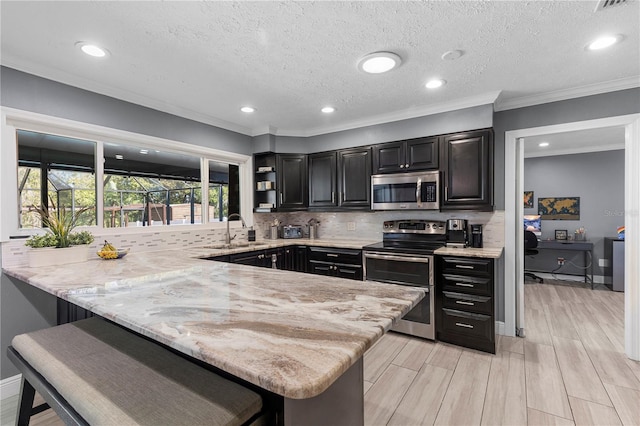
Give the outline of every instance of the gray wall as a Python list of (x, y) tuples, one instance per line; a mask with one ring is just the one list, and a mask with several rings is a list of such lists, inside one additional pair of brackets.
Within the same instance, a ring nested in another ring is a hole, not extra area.
[[(0, 278), (0, 310), (2, 314), (0, 325), (0, 348), (2, 352), (0, 356), (0, 378), (4, 379), (20, 373), (6, 356), (6, 349), (15, 335), (40, 329), (47, 328), (56, 324), (56, 298), (48, 293), (2, 274)], [(0, 251), (0, 264), (1, 262), (1, 249)]]
[(116, 129), (128, 131), (236, 153), (250, 155), (252, 151), (252, 137), (155, 110), (32, 75), (3, 66), (0, 70), (0, 104), (4, 106)]
[(276, 152), (311, 153), (388, 142), (406, 139), (493, 127), (493, 106), (489, 104), (475, 107), (387, 123), (304, 138), (300, 137), (294, 137), (276, 136)]
[[(540, 197), (580, 196), (580, 220), (542, 220), (542, 239), (555, 239), (555, 229), (569, 230), (569, 235), (579, 227), (585, 227), (587, 239), (594, 244), (594, 275), (604, 275), (604, 270), (598, 266), (598, 259), (604, 258), (604, 237), (616, 237), (616, 227), (624, 225), (624, 150), (617, 150), (580, 154), (532, 158), (524, 159), (524, 182), (525, 190), (534, 191), (534, 208), (525, 209), (525, 214), (537, 214), (537, 202)], [(546, 253), (542, 250), (536, 257), (526, 257), (527, 268), (546, 270), (556, 268), (558, 255), (567, 257), (568, 252), (558, 253)], [(583, 273), (580, 270), (566, 263), (557, 273)], [(583, 265), (582, 254), (575, 256), (574, 262), (579, 265)]]
[(494, 161), (494, 196), (496, 209), (504, 210), (504, 177), (505, 169), (504, 148), (505, 144), (504, 135), (506, 131), (581, 121), (609, 117), (620, 116), (629, 114), (640, 113), (640, 88), (630, 89), (556, 102), (494, 113), (495, 148)]

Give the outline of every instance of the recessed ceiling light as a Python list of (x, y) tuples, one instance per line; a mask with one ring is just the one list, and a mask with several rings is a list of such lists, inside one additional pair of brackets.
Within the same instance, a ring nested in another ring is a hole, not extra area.
[(387, 72), (400, 65), (401, 63), (401, 59), (397, 54), (390, 52), (377, 52), (366, 55), (358, 61), (358, 68), (366, 73), (377, 74)]
[(537, 146), (541, 147), (545, 147), (549, 146), (549, 143), (547, 142), (542, 142)]
[(108, 56), (108, 51), (105, 49), (97, 45), (84, 42), (76, 42), (76, 46), (80, 48), (84, 53), (93, 57), (102, 58)]
[(123, 158), (123, 155), (119, 154), (116, 154), (115, 157), (115, 159), (119, 160), (123, 160), (124, 156)]
[(240, 109), (240, 110), (245, 113), (251, 113), (255, 112), (255, 108), (247, 106), (245, 106)]
[(598, 38), (590, 43), (587, 47), (590, 50), (598, 50), (606, 48), (611, 46), (620, 40), (620, 36), (604, 36), (599, 38)]
[(429, 89), (433, 89), (438, 88), (446, 84), (446, 81), (441, 79), (435, 79), (428, 81), (425, 85), (425, 87)]
[(148, 149), (140, 149), (139, 153), (145, 155), (147, 155), (149, 153)]
[(330, 106), (326, 106), (321, 109), (321, 113), (322, 112), (327, 114), (335, 112), (335, 108)]
[(459, 50), (452, 50), (444, 53), (441, 57), (442, 60), (455, 60), (461, 57), (464, 53), (463, 51)]

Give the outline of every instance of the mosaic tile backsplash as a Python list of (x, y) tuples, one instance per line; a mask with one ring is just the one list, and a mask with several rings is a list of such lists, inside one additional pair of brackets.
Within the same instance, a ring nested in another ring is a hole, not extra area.
[[(280, 225), (304, 225), (304, 232), (308, 234), (308, 223), (312, 218), (320, 222), (317, 238), (325, 239), (375, 241), (382, 240), (382, 225), (385, 220), (415, 219), (446, 220), (451, 218), (466, 219), (472, 224), (483, 224), (483, 242), (485, 247), (504, 247), (504, 211), (486, 212), (467, 212), (458, 214), (435, 212), (414, 212), (339, 212), (325, 213), (303, 212), (281, 213), (254, 213), (254, 225), (257, 239), (268, 238), (271, 224), (277, 219)], [(95, 240), (90, 246), (90, 252), (97, 252), (106, 239), (118, 248), (129, 248), (133, 251), (142, 252), (163, 250), (167, 247), (175, 248), (223, 243), (226, 229), (206, 229), (192, 230), (181, 227), (169, 230), (130, 233), (112, 234), (103, 237), (94, 232)], [(23, 266), (28, 264), (27, 249), (24, 245), (24, 239), (2, 243), (2, 266)], [(232, 234), (237, 234), (236, 241), (247, 241), (247, 229), (232, 229)]]
[(277, 219), (281, 225), (305, 225), (305, 232), (309, 233), (306, 226), (311, 219), (315, 219), (320, 222), (317, 238), (328, 239), (369, 240), (382, 240), (382, 223), (387, 220), (420, 219), (445, 221), (449, 219), (467, 219), (470, 224), (483, 224), (483, 242), (485, 247), (504, 247), (504, 211), (450, 213), (413, 211), (411, 212), (347, 212), (322, 213), (306, 212), (280, 213), (260, 213), (254, 214), (254, 223), (258, 237), (267, 238), (271, 224)]

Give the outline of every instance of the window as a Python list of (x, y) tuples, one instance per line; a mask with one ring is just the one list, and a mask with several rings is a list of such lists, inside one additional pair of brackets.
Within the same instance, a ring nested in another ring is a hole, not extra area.
[[(179, 148), (185, 148), (185, 153), (174, 149), (174, 145), (161, 141), (158, 149), (136, 144), (104, 142), (85, 140), (17, 129), (18, 163), (17, 183), (19, 196), (18, 217), (19, 227), (25, 229), (42, 227), (39, 216), (29, 209), (33, 206), (46, 206), (76, 211), (82, 207), (93, 207), (92, 214), (86, 213), (79, 225), (109, 228), (200, 224), (206, 222), (223, 222), (231, 213), (240, 211), (239, 165), (216, 159), (216, 151), (174, 143)], [(245, 163), (250, 157), (234, 154), (222, 153), (221, 158), (237, 158)], [(208, 182), (209, 187), (203, 205), (203, 182)], [(101, 182), (101, 188), (97, 187), (96, 182)], [(104, 167), (96, 167), (101, 161)]]
[(31, 211), (32, 207), (41, 205), (74, 211), (84, 207), (94, 207), (92, 213), (86, 213), (79, 217), (79, 225), (90, 226), (96, 224), (95, 167), (95, 143), (90, 141), (62, 137), (40, 133), (18, 130), (18, 187), (19, 201), (18, 210), (20, 228), (38, 228), (42, 226), (39, 215)]

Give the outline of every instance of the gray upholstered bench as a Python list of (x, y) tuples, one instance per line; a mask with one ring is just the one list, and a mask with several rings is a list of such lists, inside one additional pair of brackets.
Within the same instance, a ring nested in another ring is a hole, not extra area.
[(35, 388), (66, 424), (117, 425), (145, 424), (150, 425), (240, 425), (261, 422), (262, 399), (259, 394), (239, 384), (226, 379), (154, 343), (99, 318), (92, 318), (17, 336), (8, 351), (9, 357), (23, 373), (20, 405), (18, 411), (18, 424), (28, 424)]

